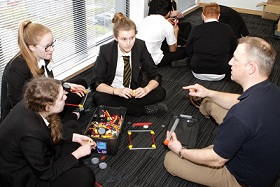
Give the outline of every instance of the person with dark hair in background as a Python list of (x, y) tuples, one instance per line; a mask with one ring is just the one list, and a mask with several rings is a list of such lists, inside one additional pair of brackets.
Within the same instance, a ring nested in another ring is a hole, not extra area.
[(93, 100), (96, 105), (103, 105), (115, 107), (119, 107), (121, 106), (127, 108), (127, 114), (136, 116), (145, 115), (162, 115), (167, 112), (167, 107), (164, 103), (160, 103), (165, 99), (166, 92), (164, 88), (160, 86), (162, 76), (158, 72), (157, 68), (151, 56), (146, 47), (145, 42), (139, 39), (136, 39), (136, 26), (134, 22), (120, 13), (116, 13), (112, 21), (114, 23), (113, 30), (115, 40), (107, 44), (101, 46), (99, 54), (93, 66), (93, 78), (90, 85), (93, 92)]
[[(38, 77), (54, 77), (52, 70), (53, 67), (52, 56), (54, 49), (55, 40), (50, 29), (42, 24), (34, 23), (29, 20), (26, 20), (21, 23), (18, 30), (18, 45), (20, 50), (10, 61), (5, 67), (2, 78), (1, 97), (1, 120), (3, 120), (15, 105), (22, 100), (23, 88), (24, 84), (33, 78)], [(67, 85), (73, 90), (68, 93), (67, 103), (74, 104), (80, 104), (85, 94), (84, 91), (88, 84), (82, 79), (72, 79), (73, 83), (67, 82)], [(76, 107), (70, 106), (66, 106), (60, 114), (63, 124), (70, 120), (78, 120), (80, 116), (80, 112)], [(81, 131), (78, 123), (73, 126), (75, 132)]]
[(90, 154), (92, 149), (95, 149), (96, 143), (90, 138), (86, 136), (74, 133), (67, 137), (63, 137), (61, 130), (61, 123), (58, 114), (63, 110), (67, 96), (60, 81), (50, 78), (41, 77), (33, 79), (25, 85), (23, 100), (19, 102), (14, 106), (12, 111), (8, 114), (0, 126), (0, 187), (59, 187), (63, 186), (72, 187), (94, 187), (95, 180), (95, 176), (92, 170), (84, 165), (83, 161), (79, 159)]
[(191, 24), (188, 22), (178, 22), (177, 17), (171, 17), (172, 11), (173, 13), (172, 2), (169, 0), (152, 0), (150, 3), (150, 7), (149, 11), (150, 15), (145, 18), (140, 24), (138, 31), (137, 38), (144, 40), (148, 49), (152, 56), (154, 61), (157, 66), (162, 66), (170, 64), (174, 61), (181, 60), (186, 58), (185, 48), (185, 44), (191, 29)]
[[(168, 0), (166, 1), (171, 1), (172, 5), (172, 10), (170, 16), (171, 18), (175, 18), (176, 17), (177, 19), (181, 19), (185, 17), (184, 16), (181, 12), (177, 11), (177, 4), (175, 0)], [(158, 0), (150, 0), (148, 4), (149, 8), (148, 12), (148, 16), (152, 14), (156, 14), (156, 1)]]
[(237, 44), (237, 39), (229, 25), (219, 22), (220, 8), (218, 4), (214, 3), (209, 3), (211, 4), (207, 4), (203, 7), (202, 16), (204, 23), (195, 27), (191, 32), (186, 43), (186, 48), (187, 56), (191, 58), (190, 62), (190, 66), (192, 73), (197, 79), (211, 81), (218, 81), (223, 79), (225, 75), (229, 73), (230, 69), (228, 62), (231, 58), (233, 53), (236, 48)]
[(185, 149), (182, 145), (176, 138), (176, 134), (167, 132), (167, 137), (171, 136), (168, 146), (171, 150), (166, 155), (164, 161), (165, 168), (171, 174), (193, 182), (208, 186), (225, 187), (225, 186), (236, 187), (266, 187), (271, 186), (278, 176), (280, 171), (280, 135), (279, 117), (277, 111), (280, 111), (280, 88), (268, 80), (273, 68), (276, 56), (276, 52), (271, 45), (261, 38), (253, 37), (243, 37), (238, 40), (238, 45), (234, 53), (233, 57), (229, 62), (231, 69), (231, 79), (241, 85), (243, 89), (243, 94), (226, 93), (208, 89), (198, 84), (183, 87), (183, 89), (189, 90), (190, 97), (197, 97), (204, 98), (200, 106), (200, 110), (203, 115), (222, 118), (223, 120), (218, 127), (218, 132), (213, 145), (202, 149)]

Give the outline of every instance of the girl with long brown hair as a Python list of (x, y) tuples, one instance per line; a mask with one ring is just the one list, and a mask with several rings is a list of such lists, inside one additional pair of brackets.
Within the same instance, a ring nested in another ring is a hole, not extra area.
[(19, 102), (7, 116), (0, 126), (0, 144), (1, 148), (0, 153), (0, 187), (17, 187), (22, 186), (35, 187), (61, 187), (59, 186), (75, 187), (79, 186), (86, 187), (94, 187), (95, 176), (92, 170), (84, 165), (79, 159), (90, 154), (92, 149), (95, 149), (96, 144), (93, 140), (86, 136), (75, 133), (72, 133), (69, 140), (62, 138), (61, 129), (61, 123), (58, 114), (63, 110), (67, 96), (62, 86), (60, 81), (50, 78), (39, 77), (41, 78), (35, 78), (26, 84), (23, 101)]

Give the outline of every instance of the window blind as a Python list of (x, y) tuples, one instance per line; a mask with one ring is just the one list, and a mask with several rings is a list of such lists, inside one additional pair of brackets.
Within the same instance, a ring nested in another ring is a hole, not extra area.
[(78, 67), (81, 69), (89, 64), (85, 63), (94, 63), (93, 57), (98, 53), (97, 46), (111, 39), (112, 39), (112, 21), (115, 11), (126, 13), (129, 1), (125, 0), (121, 2), (117, 0), (38, 0), (7, 0), (5, 1), (0, 1), (0, 33), (0, 81), (2, 81), (2, 76), (5, 66), (10, 60), (19, 50), (17, 42), (17, 36), (18, 28), (21, 22), (28, 19), (29, 20), (46, 25), (52, 30), (53, 35), (56, 40), (53, 56), (54, 66), (54, 76), (56, 77), (61, 75), (70, 70), (78, 71)]
[(192, 7), (196, 5), (197, 4), (196, 0), (176, 0), (177, 4), (177, 10), (181, 12), (185, 12), (183, 11), (187, 10)]

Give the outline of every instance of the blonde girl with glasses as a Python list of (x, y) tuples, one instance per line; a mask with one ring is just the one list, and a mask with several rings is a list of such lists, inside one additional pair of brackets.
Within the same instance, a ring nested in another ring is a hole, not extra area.
[[(54, 44), (55, 40), (50, 29), (42, 24), (34, 23), (29, 20), (26, 20), (21, 23), (18, 30), (18, 41), (19, 51), (8, 63), (5, 68), (2, 79), (1, 102), (1, 120), (3, 121), (12, 108), (22, 99), (23, 87), (25, 83), (33, 78), (42, 77), (47, 77), (54, 78), (52, 70), (53, 69), (52, 62), (52, 55), (54, 51)], [(84, 91), (87, 86), (86, 82), (82, 79), (77, 79), (71, 81), (76, 84), (70, 83), (69, 84), (72, 90), (78, 90), (77, 92), (68, 94), (67, 103), (76, 104), (80, 104), (81, 101), (84, 95)], [(80, 116), (79, 112), (73, 111), (76, 108), (67, 106), (60, 114), (62, 122), (64, 123), (70, 120), (75, 120), (77, 121)], [(75, 132), (80, 132), (79, 124), (73, 126)]]

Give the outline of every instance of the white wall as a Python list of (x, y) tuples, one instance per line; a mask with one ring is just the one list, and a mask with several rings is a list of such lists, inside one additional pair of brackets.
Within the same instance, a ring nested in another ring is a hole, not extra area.
[(142, 21), (145, 16), (147, 16), (148, 12), (148, 0), (130, 0), (130, 19), (134, 21), (136, 25), (139, 25), (141, 21)]
[(256, 7), (257, 4), (262, 2), (266, 2), (266, 0), (200, 0), (200, 3), (208, 3), (215, 2), (219, 4), (231, 7), (246, 9), (253, 10), (262, 11), (263, 9), (263, 7)]

